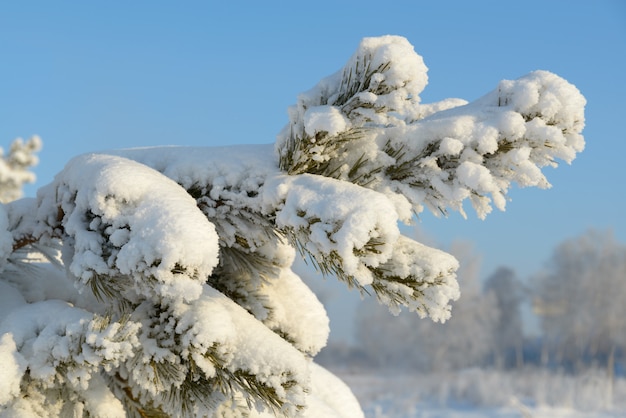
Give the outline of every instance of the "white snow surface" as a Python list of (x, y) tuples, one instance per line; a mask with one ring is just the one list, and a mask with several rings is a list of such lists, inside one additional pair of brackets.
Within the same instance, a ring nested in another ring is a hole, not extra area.
[(578, 375), (571, 375), (529, 367), (515, 371), (502, 371), (478, 369), (470, 369), (441, 373), (407, 373), (400, 371), (356, 369), (352, 370), (330, 369), (348, 384), (361, 404), (366, 418), (575, 418), (617, 418), (626, 417), (626, 381), (623, 377), (617, 378), (612, 390), (604, 370), (589, 370)]
[(2, 364), (2, 368), (0, 372), (0, 405), (8, 402), (13, 398), (18, 396), (20, 392), (20, 383), (24, 372), (26, 368), (26, 362), (16, 350), (16, 344), (13, 337), (10, 333), (4, 333), (0, 338), (0, 364)]

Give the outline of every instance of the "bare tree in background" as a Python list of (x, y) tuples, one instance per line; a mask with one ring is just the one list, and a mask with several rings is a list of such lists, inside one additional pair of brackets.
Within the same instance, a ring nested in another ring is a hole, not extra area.
[(626, 348), (626, 306), (623, 302), (626, 298), (626, 246), (616, 240), (611, 231), (591, 230), (580, 236), (566, 240), (556, 248), (545, 270), (535, 278), (535, 310), (540, 314), (545, 344), (556, 353), (556, 361), (567, 361), (581, 367), (585, 357), (593, 359), (605, 359), (608, 377), (613, 381), (616, 350)]
[(507, 357), (509, 353), (514, 353), (514, 365), (520, 368), (523, 364), (523, 325), (521, 313), (521, 305), (525, 297), (525, 292), (523, 286), (512, 269), (505, 267), (500, 267), (488, 277), (485, 283), (485, 292), (494, 296), (496, 300), (498, 311), (498, 315), (493, 337), (494, 341), (494, 360), (496, 367), (501, 368), (511, 365)]

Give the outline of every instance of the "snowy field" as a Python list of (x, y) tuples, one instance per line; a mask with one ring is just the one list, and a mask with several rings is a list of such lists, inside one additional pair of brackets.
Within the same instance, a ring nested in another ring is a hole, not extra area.
[(519, 417), (548, 418), (591, 418), (626, 417), (626, 378), (616, 379), (611, 402), (610, 387), (603, 371), (590, 371), (576, 377), (562, 374), (530, 369), (508, 373), (472, 369), (458, 372), (424, 375), (382, 375), (375, 372), (335, 371), (351, 388), (359, 400), (367, 418), (461, 418), (496, 417), (515, 418)]

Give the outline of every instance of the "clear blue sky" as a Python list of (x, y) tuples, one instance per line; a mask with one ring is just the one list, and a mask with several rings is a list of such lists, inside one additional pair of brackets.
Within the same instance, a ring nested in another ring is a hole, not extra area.
[(158, 145), (219, 145), (272, 142), (287, 120), (286, 109), (300, 93), (343, 66), (363, 37), (391, 34), (406, 36), (428, 65), (430, 82), (422, 96), (424, 103), (455, 96), (473, 101), (494, 88), (500, 79), (514, 79), (538, 68), (554, 72), (576, 85), (587, 98), (585, 135), (588, 147), (572, 165), (547, 171), (554, 188), (546, 191), (533, 189), (513, 190), (506, 213), (494, 212), (483, 222), (471, 216), (466, 222), (456, 213), (446, 220), (423, 215), (420, 228), (445, 248), (454, 239), (472, 240), (483, 257), (484, 275), (501, 265), (511, 266), (523, 279), (539, 269), (559, 242), (593, 228), (614, 230), (618, 240), (626, 241), (626, 1), (535, 0), (519, 1), (315, 1), (311, 2), (111, 1), (104, 2), (26, 1), (0, 2), (0, 144), (6, 147), (14, 138), (40, 134), (44, 143), (36, 186), (27, 188), (27, 195), (35, 195), (36, 188), (48, 183), (70, 158), (80, 153), (105, 149)]

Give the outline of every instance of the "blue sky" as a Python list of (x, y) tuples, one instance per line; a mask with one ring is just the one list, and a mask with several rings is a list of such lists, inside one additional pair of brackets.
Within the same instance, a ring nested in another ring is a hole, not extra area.
[(161, 145), (219, 145), (272, 142), (287, 120), (286, 107), (295, 102), (297, 94), (312, 87), (319, 79), (341, 68), (363, 37), (390, 34), (406, 36), (429, 67), (429, 83), (422, 96), (423, 103), (457, 96), (471, 101), (495, 88), (499, 80), (516, 78), (536, 69), (551, 70), (576, 85), (587, 98), (585, 135), (588, 147), (571, 165), (547, 170), (552, 190), (513, 189), (506, 213), (494, 212), (483, 221), (454, 214), (444, 220), (424, 214), (418, 227), (443, 248), (456, 239), (471, 240), (482, 257), (485, 276), (501, 265), (511, 266), (524, 279), (540, 268), (558, 243), (592, 228), (613, 230), (619, 240), (626, 243), (626, 174), (626, 2), (618, 1), (415, 1), (376, 2), (366, 1), (264, 2), (158, 1), (56, 2), (26, 1), (0, 2), (0, 143), (5, 147), (15, 138), (39, 134), (44, 142), (37, 183), (26, 191), (31, 196), (77, 154), (105, 149)]

